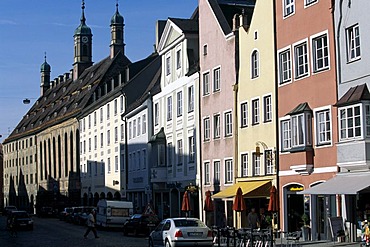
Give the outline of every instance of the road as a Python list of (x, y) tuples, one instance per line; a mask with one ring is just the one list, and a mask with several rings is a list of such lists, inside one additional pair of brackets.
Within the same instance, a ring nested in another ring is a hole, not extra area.
[(87, 227), (67, 223), (54, 218), (39, 218), (35, 216), (33, 217), (34, 223), (34, 231), (18, 231), (18, 237), (11, 237), (9, 232), (6, 228), (6, 217), (0, 215), (0, 246), (3, 247), (71, 247), (75, 246), (102, 247), (143, 247), (148, 246), (148, 240), (144, 235), (143, 237), (123, 236), (121, 231), (98, 230), (99, 239), (95, 239), (91, 231), (86, 241), (83, 237)]

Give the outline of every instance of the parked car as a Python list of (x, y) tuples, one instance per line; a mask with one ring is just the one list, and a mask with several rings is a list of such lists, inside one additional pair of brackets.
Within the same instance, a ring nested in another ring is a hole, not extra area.
[(66, 207), (68, 208), (64, 208), (64, 210), (59, 213), (59, 219), (63, 221), (66, 221), (66, 218), (72, 213), (73, 209), (72, 207)]
[(13, 211), (8, 215), (7, 222), (7, 226), (8, 230), (10, 227), (10, 223), (12, 218), (14, 217), (15, 227), (17, 229), (24, 229), (33, 230), (33, 221), (29, 214), (25, 211)]
[(123, 227), (123, 232), (126, 237), (129, 233), (133, 233), (135, 236), (139, 234), (149, 235), (152, 230), (158, 225), (160, 221), (156, 215), (152, 215), (134, 214), (131, 218), (126, 221)]
[(168, 247), (185, 246), (213, 246), (213, 240), (212, 233), (211, 229), (206, 226), (203, 222), (196, 218), (169, 218), (160, 222), (158, 226), (150, 233), (149, 240), (149, 246), (151, 247), (164, 246)]
[(52, 217), (54, 216), (54, 212), (52, 207), (51, 207), (43, 206), (45, 207), (41, 207), (40, 212), (38, 214), (39, 217)]
[(13, 206), (6, 206), (3, 211), (3, 215), (7, 216), (8, 215), (13, 211), (16, 211), (17, 209), (17, 207)]

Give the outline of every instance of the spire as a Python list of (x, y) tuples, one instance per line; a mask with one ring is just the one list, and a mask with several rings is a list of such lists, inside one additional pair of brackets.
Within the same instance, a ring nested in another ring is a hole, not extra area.
[(85, 4), (84, 0), (82, 0), (82, 8), (81, 6), (82, 10), (82, 15), (80, 21), (81, 19), (81, 25), (86, 25), (85, 21), (86, 21), (85, 15), (84, 14)]
[(81, 35), (86, 34), (90, 35), (91, 34), (91, 30), (86, 24), (86, 20), (84, 12), (85, 6), (85, 4), (84, 0), (82, 0), (82, 8), (81, 6), (82, 12), (80, 21), (80, 25), (76, 28), (75, 33), (75, 35)]
[(50, 87), (50, 78), (51, 66), (47, 63), (46, 58), (46, 51), (44, 57), (44, 62), (41, 66), (40, 73), (41, 71), (41, 86), (40, 84), (41, 91), (41, 95), (43, 95)]
[(112, 16), (111, 21), (111, 38), (110, 51), (111, 58), (115, 57), (117, 53), (121, 51), (122, 52), (124, 53), (124, 20), (123, 16), (119, 13), (118, 6), (119, 8), (118, 0), (116, 2), (116, 10), (114, 15)]

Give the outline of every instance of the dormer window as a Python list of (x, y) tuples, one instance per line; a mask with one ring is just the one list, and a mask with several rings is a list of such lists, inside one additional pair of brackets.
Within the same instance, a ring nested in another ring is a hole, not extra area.
[(340, 132), (339, 136), (341, 141), (345, 140), (362, 139), (366, 137), (370, 137), (370, 102), (360, 103), (338, 108), (339, 120), (339, 128)]
[(166, 72), (166, 76), (169, 76), (171, 73), (171, 58), (168, 54), (168, 56), (166, 56), (166, 65), (165, 63), (166, 67), (165, 65)]

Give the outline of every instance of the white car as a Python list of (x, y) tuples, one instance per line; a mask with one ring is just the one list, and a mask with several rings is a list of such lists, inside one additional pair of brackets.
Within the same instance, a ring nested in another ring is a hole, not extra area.
[(167, 218), (169, 219), (162, 220), (156, 228), (151, 233), (149, 237), (149, 247), (165, 246), (165, 247), (194, 246), (213, 246), (212, 230), (203, 223), (203, 222), (196, 218)]

